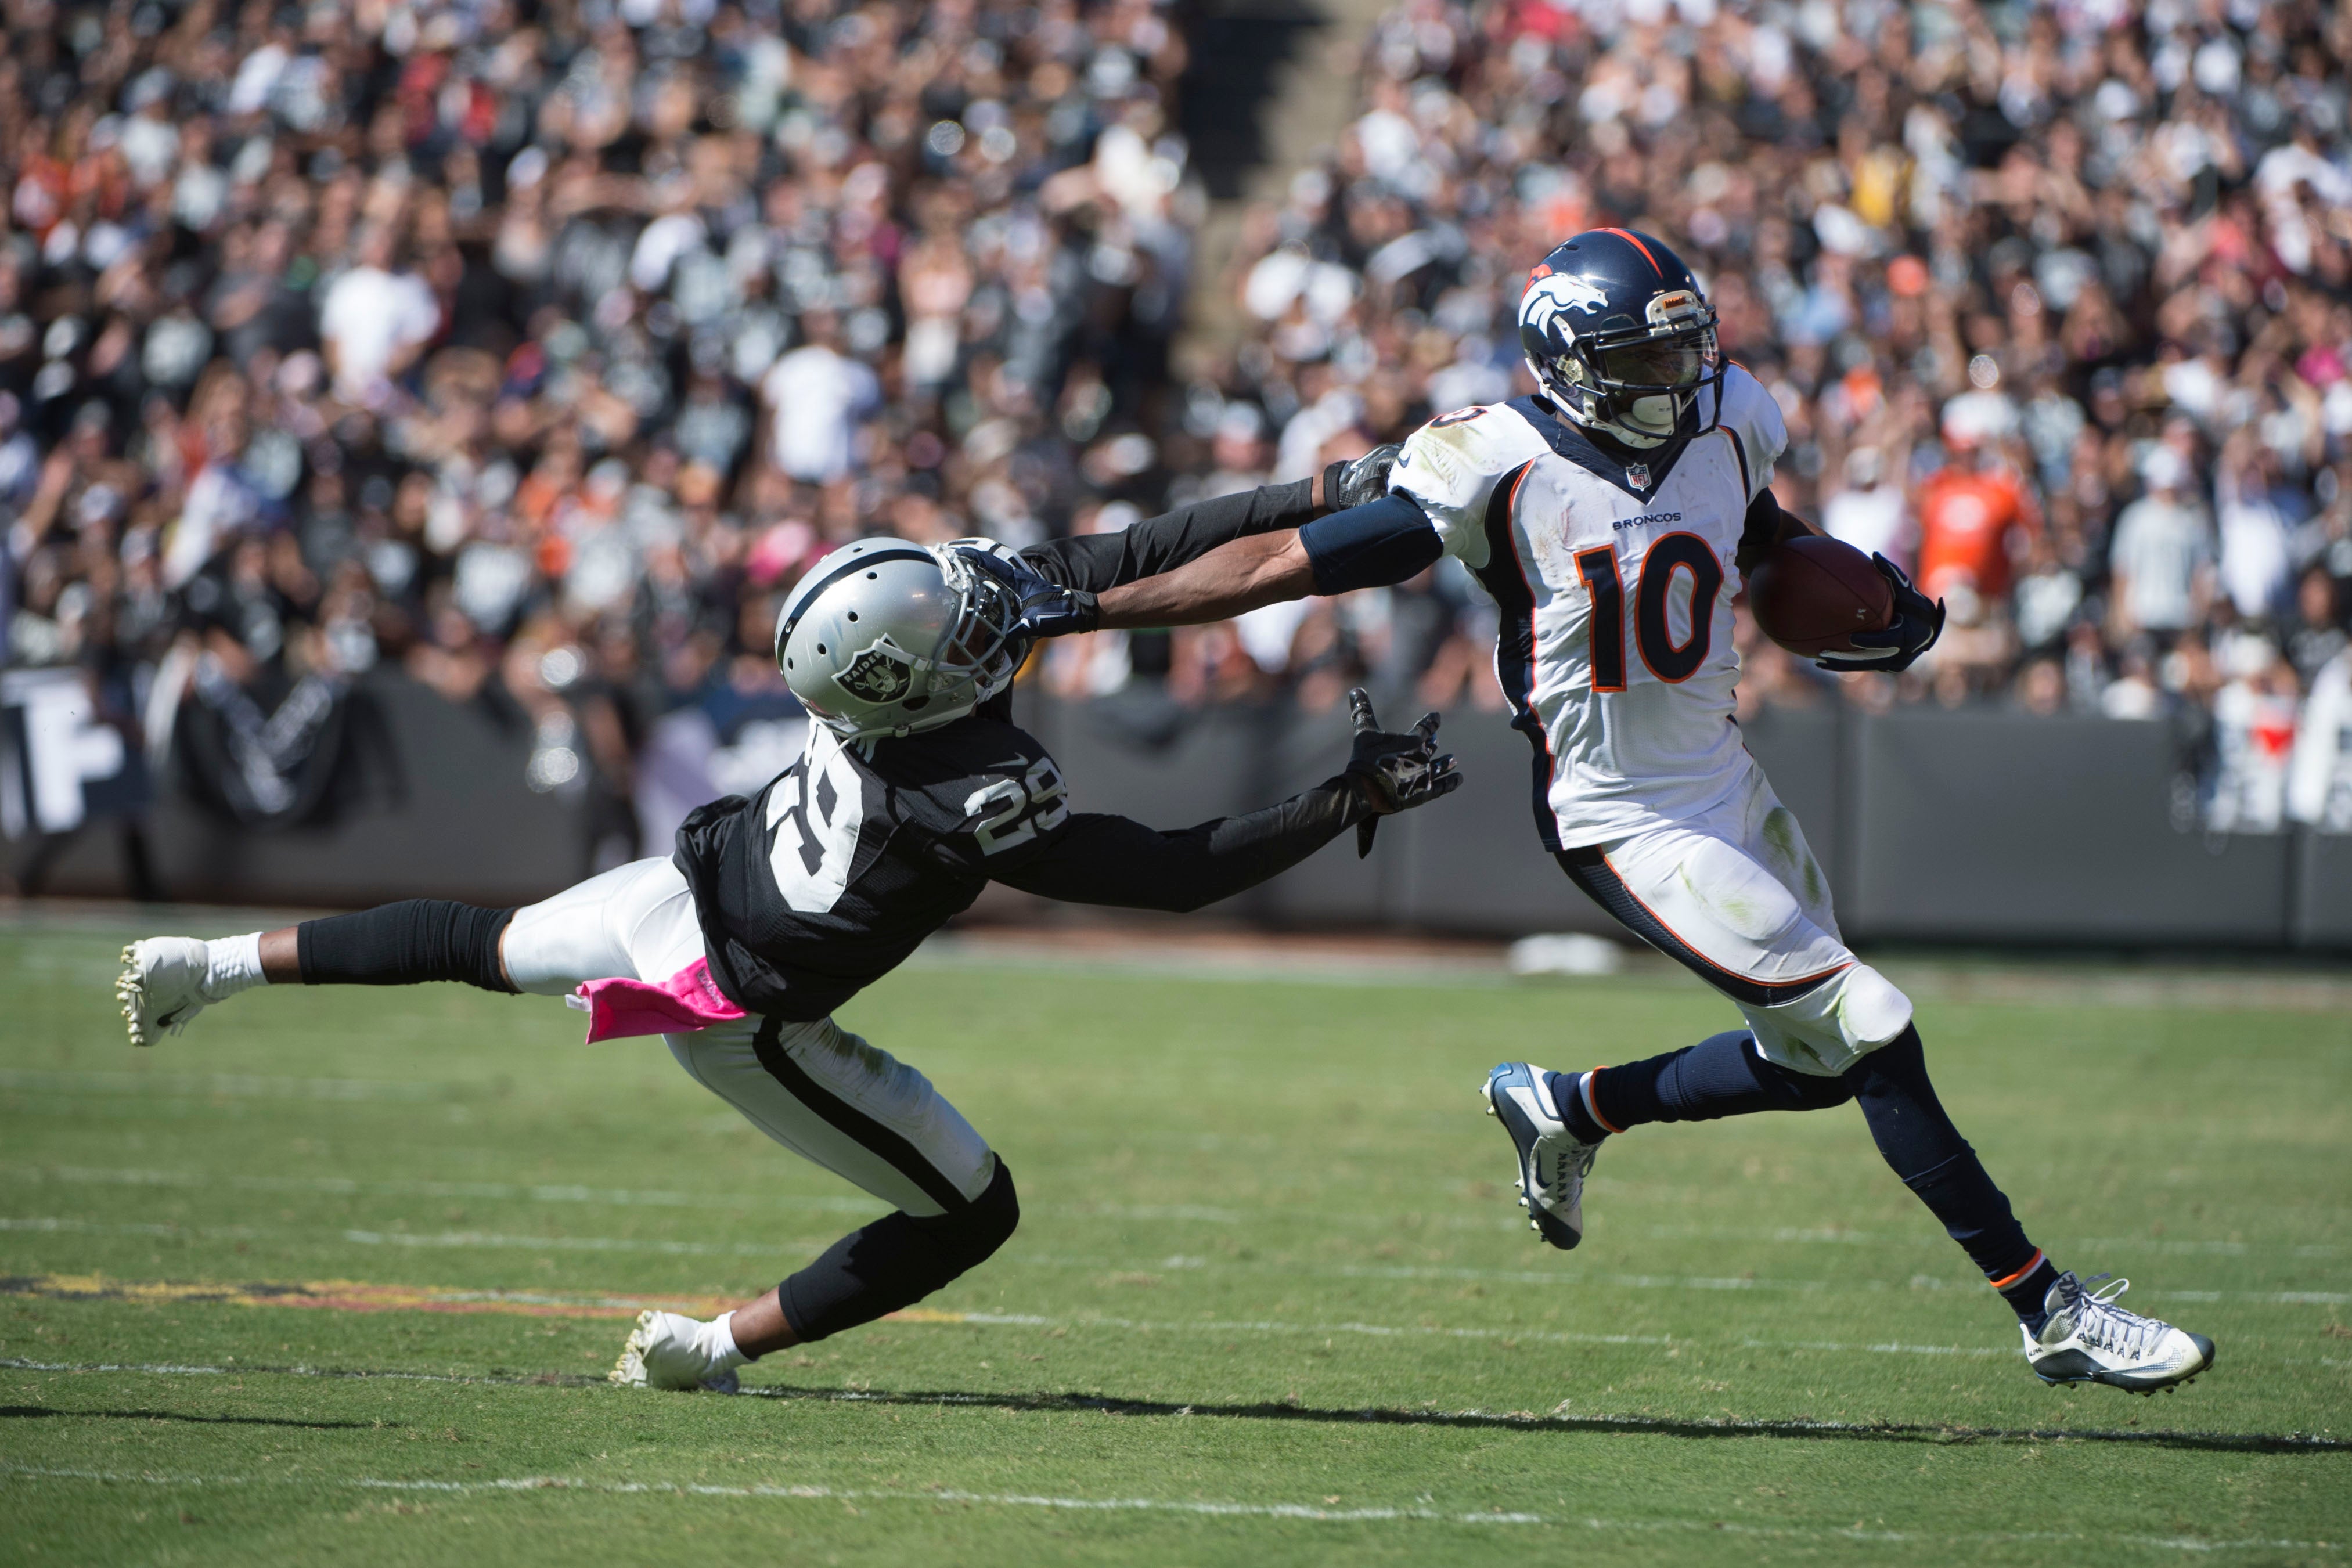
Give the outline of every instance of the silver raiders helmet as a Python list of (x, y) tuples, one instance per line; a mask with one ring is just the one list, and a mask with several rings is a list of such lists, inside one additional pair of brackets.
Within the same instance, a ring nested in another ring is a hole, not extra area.
[(898, 736), (936, 728), (963, 716), (1010, 685), (1027, 648), (1014, 634), (1020, 611), (1012, 592), (968, 559), (968, 551), (1003, 551), (993, 541), (971, 538), (929, 549), (887, 536), (856, 541), (827, 554), (809, 570), (787, 599), (777, 625), (774, 652), (788, 685), (816, 720), (845, 738)]

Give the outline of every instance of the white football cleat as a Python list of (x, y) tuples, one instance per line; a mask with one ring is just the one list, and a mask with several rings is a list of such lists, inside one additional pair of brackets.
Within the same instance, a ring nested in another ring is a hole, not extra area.
[(648, 1309), (641, 1312), (618, 1360), (607, 1377), (609, 1382), (621, 1386), (678, 1390), (704, 1389), (731, 1395), (739, 1390), (739, 1380), (734, 1370), (711, 1371), (711, 1357), (701, 1338), (706, 1323), (679, 1314)]
[(1526, 1062), (1507, 1062), (1494, 1067), (1480, 1090), (1490, 1114), (1497, 1116), (1512, 1138), (1517, 1154), (1520, 1206), (1528, 1210), (1531, 1227), (1556, 1249), (1573, 1249), (1582, 1238), (1581, 1191), (1600, 1145), (1580, 1141), (1565, 1125), (1553, 1095), (1549, 1072)]
[(159, 1029), (177, 1035), (210, 999), (202, 991), (209, 974), (208, 944), (200, 938), (160, 937), (140, 940), (122, 949), (122, 969), (115, 984), (131, 1045), (141, 1047), (152, 1045)]
[(2121, 1308), (2114, 1302), (2129, 1287), (2128, 1280), (2117, 1279), (2093, 1293), (2071, 1272), (2062, 1273), (2044, 1298), (2048, 1319), (2039, 1335), (2021, 1328), (2029, 1366), (2047, 1384), (2098, 1383), (2147, 1396), (2186, 1384), (2215, 1363), (2214, 1341)]

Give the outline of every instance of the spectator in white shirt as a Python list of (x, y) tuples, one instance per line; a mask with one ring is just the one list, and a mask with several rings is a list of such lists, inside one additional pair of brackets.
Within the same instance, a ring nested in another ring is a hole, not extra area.
[(320, 335), (336, 399), (349, 404), (378, 408), (388, 399), (391, 382), (407, 371), (441, 327), (440, 306), (426, 283), (412, 273), (395, 269), (395, 247), (392, 232), (380, 226), (366, 230), (359, 244), (359, 262), (329, 287), (321, 305)]
[(809, 342), (780, 357), (761, 383), (772, 431), (772, 460), (782, 472), (801, 481), (821, 484), (846, 476), (856, 465), (856, 432), (861, 419), (879, 403), (880, 384), (870, 367), (838, 351), (838, 326), (830, 311), (810, 310), (802, 319)]
[(2299, 688), (2292, 670), (2269, 644), (2250, 639), (2234, 661), (2242, 667), (2217, 693), (2213, 706), (2216, 741), (2221, 765), (2207, 815), (2207, 827), (2218, 832), (2276, 832), (2287, 810), (2290, 768), (2298, 727)]
[(2283, 614), (2287, 607), (2293, 564), (2293, 521), (2280, 505), (2273, 474), (2273, 461), (2252, 427), (2241, 427), (2225, 444), (2217, 483), (2220, 581), (2242, 617), (2252, 622)]
[(1823, 502), (1822, 528), (1832, 537), (1866, 554), (1881, 554), (1909, 570), (1916, 549), (1916, 531), (1901, 486), (1885, 483), (1884, 461), (1875, 446), (1857, 446), (1848, 454), (1844, 466), (1845, 486)]
[(2314, 680), (2294, 746), (2286, 785), (2286, 811), (2292, 819), (2330, 833), (2352, 833), (2352, 652), (2344, 652), (2324, 665)]
[(2125, 508), (2117, 521), (2110, 558), (2115, 605), (2122, 632), (2179, 632), (2199, 622), (2210, 596), (2213, 553), (2209, 520), (2203, 507), (2187, 496), (2188, 464), (2171, 448), (2159, 446), (2150, 453), (2144, 465), (2147, 493)]

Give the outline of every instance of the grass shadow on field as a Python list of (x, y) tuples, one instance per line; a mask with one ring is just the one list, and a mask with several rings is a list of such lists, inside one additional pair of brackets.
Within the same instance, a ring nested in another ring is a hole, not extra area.
[(1554, 1415), (1517, 1412), (1413, 1410), (1386, 1407), (1328, 1408), (1282, 1401), (1242, 1404), (1187, 1404), (1091, 1395), (812, 1389), (772, 1385), (743, 1389), (746, 1395), (772, 1399), (914, 1406), (950, 1405), (1041, 1413), (1087, 1412), (1161, 1417), (1200, 1417), (1336, 1424), (1623, 1434), (1700, 1439), (1771, 1437), (1857, 1442), (1948, 1444), (2074, 1441), (2131, 1445), (2192, 1451), (2273, 1454), (2337, 1452), (2352, 1448), (2352, 1441), (2294, 1434), (2224, 1433), (2085, 1428), (1995, 1428), (1894, 1423), (1851, 1423), (1801, 1419), (1716, 1421), (1689, 1418)]
[(188, 1423), (206, 1425), (266, 1427), (317, 1430), (347, 1429), (372, 1429), (397, 1426), (394, 1423), (362, 1421), (310, 1420), (245, 1416), (205, 1415), (152, 1409), (116, 1410), (109, 1409), (67, 1409), (37, 1406), (0, 1406), (0, 1419), (99, 1419)]

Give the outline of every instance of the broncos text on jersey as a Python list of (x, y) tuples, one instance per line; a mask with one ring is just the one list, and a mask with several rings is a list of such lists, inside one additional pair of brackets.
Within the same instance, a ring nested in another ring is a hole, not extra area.
[(1421, 504), (1452, 553), (1469, 568), (1502, 610), (1496, 670), (1517, 727), (1537, 747), (1538, 821), (1548, 849), (1591, 846), (1702, 814), (1728, 798), (1752, 767), (1732, 718), (1739, 660), (1733, 645), (1733, 600), (1742, 584), (1735, 561), (1749, 503), (1768, 486), (1788, 437), (1779, 406), (1753, 376), (1734, 364), (1721, 382), (1713, 429), (1621, 460), (1534, 398), (1457, 411), (1433, 419), (1406, 441), (1390, 484)]

